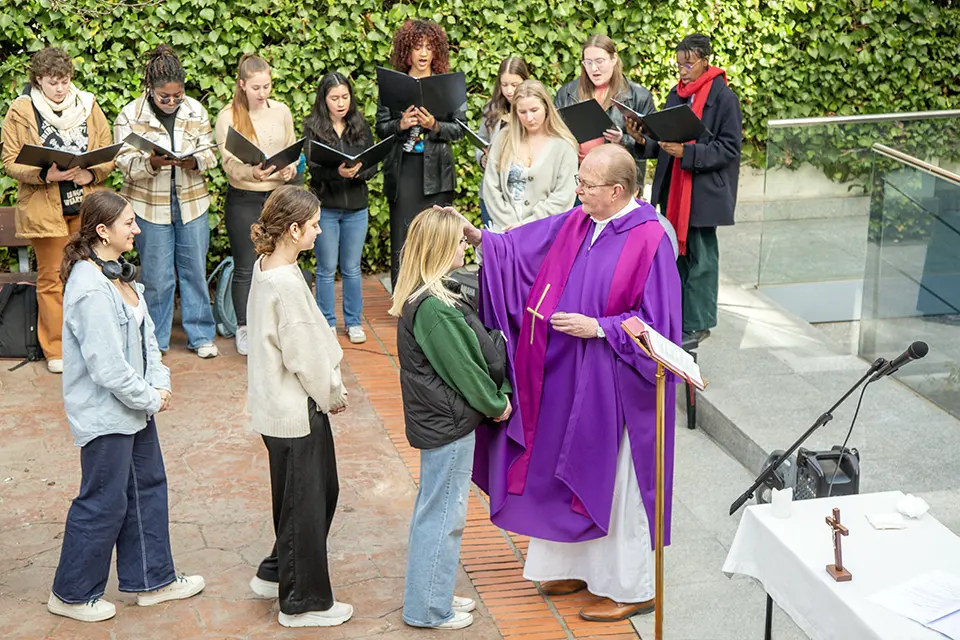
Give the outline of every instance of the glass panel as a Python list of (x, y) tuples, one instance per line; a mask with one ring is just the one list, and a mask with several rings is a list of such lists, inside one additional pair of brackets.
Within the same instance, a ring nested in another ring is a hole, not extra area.
[(852, 321), (860, 318), (864, 271), (866, 267), (869, 213), (873, 183), (871, 146), (878, 142), (923, 159), (957, 160), (960, 156), (960, 119), (953, 113), (941, 117), (927, 114), (921, 119), (890, 120), (881, 122), (844, 122), (775, 126), (769, 127), (759, 239), (757, 284), (769, 297), (810, 322)]
[[(924, 359), (904, 368), (896, 375), (903, 383), (960, 418), (960, 260), (960, 184), (875, 153), (873, 190), (870, 215), (868, 261), (865, 280), (859, 354), (869, 360), (896, 355), (912, 342), (919, 340), (928, 343), (929, 353)], [(944, 166), (955, 172), (958, 167)]]

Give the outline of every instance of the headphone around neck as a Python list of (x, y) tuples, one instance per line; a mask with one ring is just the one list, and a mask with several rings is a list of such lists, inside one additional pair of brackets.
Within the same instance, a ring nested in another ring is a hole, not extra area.
[(137, 273), (135, 265), (127, 262), (121, 255), (117, 260), (110, 260), (104, 261), (97, 255), (95, 251), (91, 251), (91, 258), (101, 269), (103, 274), (110, 280), (119, 280), (125, 283), (133, 282), (136, 278)]

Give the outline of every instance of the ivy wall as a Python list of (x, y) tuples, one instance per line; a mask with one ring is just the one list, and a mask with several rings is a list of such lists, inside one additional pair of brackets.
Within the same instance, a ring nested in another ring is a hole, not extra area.
[[(524, 55), (536, 77), (555, 89), (579, 73), (579, 44), (594, 32), (604, 32), (618, 42), (629, 78), (651, 89), (660, 104), (675, 81), (674, 46), (684, 35), (698, 30), (714, 37), (714, 62), (724, 67), (744, 109), (745, 161), (762, 162), (767, 119), (813, 116), (945, 109), (960, 106), (960, 92), (955, 59), (960, 46), (960, 10), (948, 0), (674, 0), (542, 0), (534, 3), (509, 0), (425, 0), (416, 3), (367, 0), (122, 0), (4, 0), (0, 15), (0, 114), (26, 83), (29, 54), (47, 44), (64, 47), (76, 59), (78, 87), (94, 92), (110, 120), (138, 93), (144, 52), (165, 41), (180, 53), (187, 71), (187, 92), (204, 103), (213, 118), (232, 95), (236, 63), (243, 51), (255, 51), (269, 60), (274, 68), (274, 97), (290, 105), (299, 126), (311, 106), (317, 81), (326, 71), (339, 70), (351, 77), (364, 112), (372, 123), (376, 107), (375, 66), (388, 60), (393, 30), (409, 17), (437, 20), (447, 31), (451, 43), (452, 68), (467, 74), (470, 119), (475, 123), (492, 87), (499, 60), (506, 55)], [(381, 270), (389, 257), (388, 209), (377, 178), (372, 184), (371, 228), (363, 259), (368, 270)], [(478, 216), (477, 192), (481, 175), (466, 141), (457, 145), (459, 184), (457, 203), (468, 215)], [(226, 178), (219, 169), (208, 176), (214, 194), (210, 264), (229, 251), (221, 216)], [(15, 202), (15, 182), (0, 173), (0, 205)], [(802, 145), (809, 157), (790, 156), (781, 162), (818, 161), (813, 145)], [(830, 171), (842, 174), (857, 170), (853, 163)], [(0, 248), (0, 263), (9, 259)]]

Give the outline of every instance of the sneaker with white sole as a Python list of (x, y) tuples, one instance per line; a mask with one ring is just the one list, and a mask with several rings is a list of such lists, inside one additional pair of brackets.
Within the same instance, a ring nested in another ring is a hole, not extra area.
[(145, 592), (137, 594), (137, 605), (142, 606), (150, 606), (173, 600), (187, 599), (201, 592), (205, 586), (205, 582), (202, 576), (178, 576), (172, 583), (154, 591)]
[(73, 619), (82, 622), (97, 622), (106, 620), (115, 616), (116, 612), (115, 605), (107, 601), (96, 598), (82, 604), (68, 604), (59, 599), (55, 594), (51, 593), (47, 603), (47, 608), (50, 613)]
[(195, 350), (198, 357), (205, 359), (213, 358), (219, 356), (219, 351), (215, 343), (211, 342), (199, 346)]
[(350, 619), (353, 614), (353, 606), (342, 602), (335, 602), (330, 609), (323, 611), (312, 611), (300, 614), (289, 614), (279, 613), (278, 622), (285, 627), (328, 627), (341, 625)]
[(457, 611), (455, 609), (453, 618), (442, 624), (431, 628), (439, 630), (457, 630), (465, 628), (469, 626), (473, 623), (474, 619), (471, 613), (467, 612)]
[(63, 374), (63, 363), (62, 359), (48, 359), (47, 362), (47, 368), (50, 373), (59, 374)]
[(245, 356), (248, 354), (248, 341), (247, 326), (239, 326), (235, 335), (235, 343), (238, 354)]
[(259, 597), (267, 599), (277, 599), (279, 596), (279, 583), (267, 581), (254, 576), (249, 583), (251, 590)]
[(469, 613), (476, 609), (476, 604), (473, 599), (465, 597), (454, 596), (452, 606), (453, 610), (458, 612)]
[(361, 344), (366, 342), (367, 338), (363, 329), (361, 326), (353, 326), (347, 328), (347, 334), (350, 342), (354, 344)]

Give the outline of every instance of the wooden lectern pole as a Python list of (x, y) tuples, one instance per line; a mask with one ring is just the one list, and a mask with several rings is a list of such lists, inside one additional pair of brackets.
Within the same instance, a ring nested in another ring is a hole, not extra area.
[(662, 640), (663, 636), (664, 582), (664, 565), (663, 558), (664, 554), (665, 510), (665, 370), (664, 365), (658, 362), (656, 378), (656, 484), (655, 509), (655, 640)]

